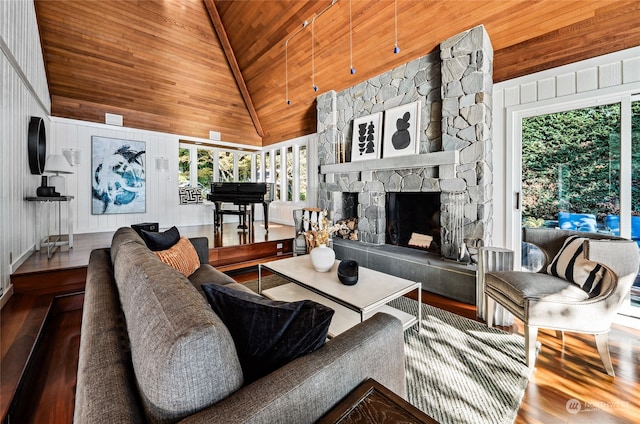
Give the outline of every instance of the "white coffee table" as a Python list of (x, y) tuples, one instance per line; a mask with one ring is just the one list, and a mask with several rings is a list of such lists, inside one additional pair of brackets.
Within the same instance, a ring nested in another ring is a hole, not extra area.
[[(379, 312), (384, 312), (395, 316), (401, 320), (405, 330), (421, 322), (421, 283), (397, 277), (359, 266), (359, 278), (357, 284), (352, 286), (342, 285), (337, 276), (338, 259), (329, 272), (318, 272), (314, 270), (308, 255), (302, 255), (265, 263), (259, 265), (258, 292), (270, 299), (290, 302), (309, 299), (334, 309), (335, 313), (329, 329), (329, 337), (334, 337)], [(388, 302), (417, 289), (417, 301), (416, 314), (412, 315), (387, 305)], [(262, 272), (263, 268), (291, 282), (262, 291)]]

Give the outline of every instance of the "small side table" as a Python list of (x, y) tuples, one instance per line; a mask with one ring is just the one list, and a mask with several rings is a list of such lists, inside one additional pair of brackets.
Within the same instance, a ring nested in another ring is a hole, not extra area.
[[(51, 197), (28, 197), (24, 199), (31, 202), (38, 202), (35, 209), (36, 237), (35, 247), (36, 251), (46, 247), (49, 260), (60, 246), (67, 246), (73, 249), (73, 227), (72, 204), (73, 196), (53, 196)], [(51, 233), (51, 222), (49, 213), (42, 213), (41, 209), (55, 204), (57, 202), (57, 233)], [(62, 235), (62, 204), (64, 201), (67, 205), (67, 226), (68, 234), (66, 238)], [(42, 215), (46, 220), (47, 237), (41, 238), (41, 229), (40, 227)]]
[[(478, 265), (476, 277), (476, 294), (477, 316), (482, 319), (486, 319), (486, 301), (484, 292), (485, 286), (485, 273), (495, 271), (502, 271), (513, 270), (514, 266), (514, 252), (508, 249), (495, 247), (480, 247), (478, 257)], [(501, 305), (496, 304), (494, 316), (494, 325), (505, 326), (513, 325), (514, 321), (514, 316)]]
[(401, 422), (404, 423), (416, 423), (437, 424), (438, 422), (390, 390), (373, 379), (369, 378), (356, 388), (316, 423), (320, 424), (341, 423), (339, 424), (358, 423), (376, 424)]

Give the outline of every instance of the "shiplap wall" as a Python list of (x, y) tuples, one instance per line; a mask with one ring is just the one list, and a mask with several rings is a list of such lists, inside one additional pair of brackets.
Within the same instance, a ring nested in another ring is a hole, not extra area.
[(519, 159), (512, 156), (514, 139), (508, 130), (513, 124), (513, 110), (533, 109), (598, 98), (603, 95), (638, 93), (640, 85), (640, 46), (634, 48), (552, 69), (503, 82), (494, 85), (493, 104), (494, 109), (493, 120), (493, 190), (494, 196), (493, 245), (513, 248), (520, 243), (520, 235), (516, 234), (520, 222), (514, 222), (515, 187), (519, 187), (520, 173), (513, 170), (513, 161)]
[[(83, 233), (113, 231), (120, 227), (140, 222), (158, 222), (160, 227), (199, 225), (213, 223), (213, 205), (209, 203), (197, 205), (178, 205), (178, 146), (180, 140), (187, 140), (206, 142), (195, 138), (135, 129), (53, 117), (51, 121), (51, 133), (48, 151), (52, 154), (61, 154), (64, 148), (73, 148), (81, 151), (81, 162), (74, 170), (74, 174), (66, 175), (67, 194), (74, 196), (73, 208), (74, 232)], [(123, 214), (91, 215), (91, 141), (92, 135), (127, 140), (144, 141), (146, 145), (146, 214)], [(287, 202), (274, 202), (270, 209), (270, 221), (292, 225), (292, 208), (306, 205)], [(169, 159), (169, 172), (161, 172), (155, 169), (155, 158), (161, 156)], [(256, 220), (262, 220), (261, 207), (256, 207)], [(298, 139), (307, 142), (302, 139), (315, 140), (315, 135)], [(236, 218), (227, 216), (225, 222)], [(268, 149), (277, 148), (279, 145), (272, 145)]]
[[(178, 140), (186, 138), (176, 135), (81, 121), (53, 117), (51, 122), (50, 153), (62, 154), (63, 148), (73, 148), (81, 151), (81, 163), (74, 168), (74, 173), (66, 176), (67, 194), (75, 197), (73, 205), (74, 231), (79, 233), (113, 231), (120, 227), (142, 222), (158, 222), (161, 227), (212, 224), (212, 208), (211, 204), (189, 205), (179, 205), (178, 192)], [(91, 183), (92, 179), (91, 146), (92, 135), (125, 140), (144, 141), (146, 152), (146, 212), (139, 214), (114, 214), (92, 215), (91, 210)], [(155, 161), (157, 157), (169, 158), (169, 172), (158, 171), (155, 167)]]
[(8, 298), (7, 294), (10, 290), (10, 276), (12, 269), (29, 255), (34, 245), (34, 205), (24, 201), (24, 197), (35, 194), (35, 189), (39, 184), (40, 178), (29, 173), (27, 147), (28, 124), (31, 116), (45, 117), (47, 132), (49, 128), (48, 117), (50, 109), (50, 101), (33, 1), (29, 0), (0, 1), (0, 73), (2, 104), (0, 115), (0, 155), (2, 165), (0, 171), (1, 198), (0, 207), (0, 275), (3, 292), (2, 303)]

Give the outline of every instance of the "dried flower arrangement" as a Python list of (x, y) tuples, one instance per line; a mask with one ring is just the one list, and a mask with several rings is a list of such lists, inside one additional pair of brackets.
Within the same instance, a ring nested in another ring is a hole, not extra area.
[(310, 222), (311, 229), (305, 232), (306, 239), (309, 250), (314, 247), (317, 247), (323, 244), (328, 246), (330, 238), (333, 234), (337, 234), (341, 237), (353, 240), (357, 240), (357, 219), (341, 220), (334, 224), (329, 226), (329, 221), (327, 217), (327, 210), (321, 210), (318, 222)]

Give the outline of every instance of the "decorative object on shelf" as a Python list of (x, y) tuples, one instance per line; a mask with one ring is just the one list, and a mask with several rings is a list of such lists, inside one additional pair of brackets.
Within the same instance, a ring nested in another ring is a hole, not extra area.
[(63, 155), (67, 160), (71, 166), (76, 166), (80, 164), (81, 162), (81, 151), (76, 149), (69, 148), (67, 149), (63, 149), (62, 154), (63, 152)]
[(344, 133), (338, 133), (339, 140), (332, 144), (335, 162), (336, 164), (350, 162), (351, 158), (347, 156), (347, 151), (351, 149), (347, 142), (346, 137)]
[(384, 130), (383, 157), (390, 157), (410, 155), (419, 153), (420, 141), (420, 113), (421, 115), (420, 101), (415, 102), (403, 105), (385, 111)]
[(358, 274), (359, 266), (357, 261), (351, 260), (342, 260), (339, 265), (337, 271), (338, 277), (342, 284), (347, 285), (355, 285), (358, 280)]
[(48, 186), (48, 177), (43, 175), (41, 178), (41, 186), (37, 188), (36, 193), (37, 197), (51, 197), (60, 196), (60, 193), (59, 193), (55, 191), (55, 187)]
[(49, 183), (51, 187), (54, 187), (55, 192), (63, 195), (67, 195), (66, 188), (66, 180), (61, 174), (72, 174), (73, 170), (66, 158), (62, 155), (51, 155), (47, 158), (44, 172), (55, 174), (49, 177)]
[(146, 183), (145, 160), (146, 154), (144, 141), (123, 140), (98, 136), (92, 136), (92, 215), (126, 213), (144, 213), (146, 209)]
[(321, 272), (328, 272), (332, 267), (334, 263), (335, 259), (335, 253), (332, 248), (329, 247), (325, 244), (320, 244), (320, 245), (312, 249), (310, 253), (310, 258), (313, 266), (316, 271)]
[(351, 151), (351, 161), (355, 161), (371, 159), (378, 159), (381, 157), (380, 152), (381, 148), (380, 144), (382, 131), (382, 112), (378, 112), (373, 114), (354, 119), (353, 124), (353, 133)]
[(40, 175), (44, 172), (46, 155), (46, 134), (44, 120), (39, 117), (31, 117), (28, 128), (28, 157), (31, 174), (36, 175)]
[(398, 45), (398, 35), (397, 14), (397, 0), (394, 0), (394, 31), (395, 35), (394, 40), (394, 51), (393, 49), (394, 54), (398, 54), (400, 51), (400, 49)]

